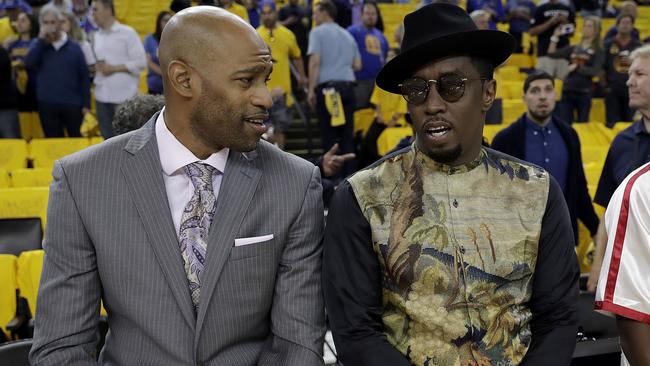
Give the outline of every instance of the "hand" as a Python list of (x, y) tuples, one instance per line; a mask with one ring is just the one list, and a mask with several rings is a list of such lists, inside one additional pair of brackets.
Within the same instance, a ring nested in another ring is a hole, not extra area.
[(558, 25), (554, 30), (553, 35), (554, 37), (558, 37), (562, 36), (562, 25)]
[(401, 116), (401, 113), (395, 113), (392, 117), (391, 119), (387, 124), (388, 127), (394, 127), (398, 122)]
[(96, 71), (101, 73), (106, 76), (109, 76), (116, 72), (116, 70), (114, 66), (105, 62), (106, 61), (100, 61), (96, 63)]
[(308, 88), (309, 81), (308, 78), (304, 77), (300, 77), (298, 81), (298, 85), (301, 89), (305, 89)]
[(568, 22), (568, 18), (566, 16), (562, 15), (556, 15), (551, 18), (555, 24), (565, 23)]
[(591, 266), (590, 272), (588, 277), (587, 286), (587, 292), (592, 293), (596, 291), (601, 269), (602, 264), (602, 260), (594, 257), (594, 260)]
[(308, 102), (309, 106), (313, 109), (315, 109), (316, 103), (316, 96), (314, 91), (312, 90), (310, 90), (308, 94)]
[(341, 155), (335, 155), (338, 151), (339, 147), (338, 142), (331, 147), (329, 151), (324, 154), (322, 161), (322, 169), (324, 177), (330, 177), (338, 173), (343, 166), (345, 162), (355, 158), (357, 156), (353, 153), (349, 153)]
[(376, 119), (378, 124), (386, 125), (387, 124), (382, 114), (377, 114)]
[(83, 109), (82, 107), (82, 115), (85, 116), (90, 113), (90, 109), (84, 107)]
[(568, 68), (568, 71), (571, 72), (575, 71), (577, 69), (578, 65), (576, 64), (570, 64)]

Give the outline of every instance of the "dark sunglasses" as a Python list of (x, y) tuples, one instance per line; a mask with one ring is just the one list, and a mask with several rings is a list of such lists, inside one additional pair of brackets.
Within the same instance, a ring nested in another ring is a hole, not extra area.
[(451, 73), (442, 75), (436, 80), (426, 80), (422, 78), (416, 77), (409, 78), (399, 85), (402, 95), (407, 102), (414, 105), (418, 105), (424, 103), (427, 98), (430, 91), (430, 83), (435, 83), (438, 94), (447, 102), (455, 102), (461, 99), (464, 94), (466, 82), (478, 80), (486, 81), (489, 78), (481, 78), (471, 79), (465, 78), (457, 74)]

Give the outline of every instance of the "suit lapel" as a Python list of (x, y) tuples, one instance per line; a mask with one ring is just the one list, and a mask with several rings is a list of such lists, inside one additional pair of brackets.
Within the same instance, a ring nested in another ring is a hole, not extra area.
[(218, 197), (216, 210), (210, 230), (207, 248), (205, 271), (202, 275), (201, 293), (196, 325), (195, 340), (198, 340), (209, 303), (222, 270), (233, 246), (235, 237), (251, 202), (262, 174), (261, 170), (254, 165), (256, 152), (245, 155), (239, 152), (231, 151), (227, 162)]
[(190, 296), (179, 245), (172, 221), (161, 168), (155, 134), (155, 120), (159, 114), (155, 114), (147, 124), (135, 133), (124, 149), (133, 155), (124, 160), (121, 169), (128, 184), (129, 189), (152, 248), (173, 294), (189, 326), (194, 330), (195, 322), (193, 306)]

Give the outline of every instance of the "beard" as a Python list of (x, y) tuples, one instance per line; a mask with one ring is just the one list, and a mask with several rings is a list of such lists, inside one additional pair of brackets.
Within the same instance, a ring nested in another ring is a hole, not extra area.
[(235, 111), (234, 105), (224, 96), (219, 95), (208, 83), (206, 80), (202, 80), (203, 91), (190, 114), (190, 127), (192, 134), (206, 146), (213, 148), (215, 153), (225, 147), (241, 152), (248, 152), (254, 150), (257, 146), (259, 138), (253, 139), (247, 136), (244, 131), (243, 116)]
[(430, 158), (439, 163), (445, 164), (449, 164), (453, 162), (459, 158), (463, 151), (463, 150), (460, 144), (453, 147), (453, 148), (441, 151), (427, 151), (426, 153)]
[(535, 112), (531, 110), (529, 112), (531, 117), (536, 121), (542, 122), (546, 120), (548, 117), (552, 115), (553, 111), (552, 109), (548, 109), (550, 110), (546, 113), (541, 113)]

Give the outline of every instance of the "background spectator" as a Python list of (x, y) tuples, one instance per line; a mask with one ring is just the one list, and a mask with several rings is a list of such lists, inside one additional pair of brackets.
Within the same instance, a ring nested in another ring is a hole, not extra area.
[(6, 46), (11, 58), (13, 70), (13, 76), (17, 91), (18, 103), (18, 109), (22, 112), (32, 112), (37, 110), (36, 91), (36, 76), (34, 72), (26, 69), (24, 64), (24, 60), (34, 39), (38, 37), (39, 31), (39, 23), (35, 16), (27, 13), (20, 13), (17, 18), (16, 27), (18, 34), (18, 38), (13, 40)]
[[(335, 5), (327, 1), (322, 1), (315, 6), (314, 19), (317, 25), (310, 34), (308, 53), (310, 57), (309, 64), (309, 90), (308, 101), (311, 107), (315, 108), (319, 122), (323, 148), (328, 151), (338, 141), (342, 154), (354, 152), (353, 134), (353, 114), (355, 103), (353, 86), (355, 78), (354, 71), (358, 71), (361, 67), (359, 51), (353, 37), (344, 29), (334, 22), (337, 11)], [(343, 176), (353, 172), (354, 168), (352, 162), (348, 162), (342, 172)]]
[(501, 0), (467, 0), (467, 12), (471, 14), (474, 10), (482, 10), (486, 11), (489, 15), (489, 29), (495, 30), (497, 29), (496, 24), (498, 22), (503, 22), (505, 19), (505, 12)]
[(63, 14), (55, 7), (44, 7), (40, 14), (40, 23), (41, 27), (39, 38), (33, 43), (25, 60), (26, 68), (35, 70), (37, 75), (37, 92), (38, 108), (45, 137), (64, 137), (64, 129), (70, 137), (81, 137), (80, 128), (84, 114), (89, 112), (90, 104), (90, 79), (88, 69), (84, 55), (79, 45), (72, 41), (62, 29)]
[(584, 19), (581, 42), (576, 45), (571, 45), (555, 50), (562, 32), (562, 27), (556, 27), (548, 51), (550, 56), (567, 59), (570, 64), (568, 68), (569, 73), (564, 79), (561, 100), (559, 106), (559, 112), (562, 120), (569, 123), (574, 121), (585, 122), (589, 121), (589, 115), (593, 93), (593, 87), (592, 78), (601, 74), (604, 56), (600, 38), (600, 19), (595, 17), (588, 17)]
[[(621, 9), (619, 15), (625, 14), (630, 15), (635, 19), (637, 18), (638, 12), (636, 3), (628, 0), (621, 3)], [(604, 38), (605, 42), (609, 40), (615, 36), (617, 32), (617, 25), (613, 25), (607, 32)], [(640, 33), (637, 28), (633, 28), (632, 33), (632, 37), (638, 41), (640, 41)]]
[(140, 74), (146, 67), (146, 58), (143, 46), (138, 35), (133, 28), (119, 23), (115, 17), (114, 5), (112, 0), (94, 0), (93, 5), (93, 16), (100, 29), (95, 36), (94, 50), (97, 59), (95, 76), (94, 81), (97, 116), (103, 138), (109, 138), (113, 136), (112, 124), (115, 108), (118, 104), (137, 94)]
[(83, 52), (86, 62), (90, 69), (95, 66), (96, 60), (91, 46), (87, 39), (86, 34), (82, 28), (81, 28), (75, 15), (71, 13), (64, 13), (64, 18), (62, 22), (62, 30), (67, 33), (70, 38), (78, 44)]
[(629, 97), (627, 85), (629, 67), (631, 63), (629, 56), (632, 51), (641, 46), (639, 40), (633, 38), (632, 33), (634, 22), (634, 17), (629, 14), (622, 14), (617, 17), (616, 25), (617, 31), (614, 37), (606, 41), (604, 47), (604, 54), (605, 58), (604, 65), (606, 85), (605, 101), (606, 113), (606, 125), (611, 128), (617, 121), (632, 121), (633, 117), (633, 112), (629, 105)]
[(274, 68), (272, 76), (267, 85), (271, 92), (273, 100), (273, 105), (270, 110), (270, 122), (273, 127), (272, 140), (279, 148), (284, 149), (285, 143), (285, 135), (292, 122), (289, 109), (293, 104), (290, 64), (292, 64), (297, 72), (298, 83), (301, 89), (307, 88), (308, 83), (301, 57), (301, 53), (294, 34), (290, 30), (278, 23), (278, 17), (275, 2), (271, 0), (262, 4), (262, 24), (257, 30), (260, 35), (270, 48), (274, 63)]
[(160, 65), (158, 55), (158, 49), (161, 35), (164, 28), (172, 15), (166, 11), (161, 11), (156, 18), (156, 23), (155, 32), (145, 37), (144, 42), (144, 48), (146, 53), (148, 70), (147, 81), (148, 90), (149, 94), (163, 94), (163, 86)]
[(238, 16), (243, 19), (247, 22), (249, 22), (248, 12), (246, 8), (243, 6), (231, 0), (219, 0), (219, 3), (221, 7), (230, 12)]
[[(529, 30), (530, 36), (537, 36), (537, 63), (536, 68), (545, 71), (555, 78), (564, 79), (568, 71), (568, 61), (562, 58), (557, 59), (553, 59), (548, 56), (548, 49), (554, 32), (559, 26), (571, 24), (575, 25), (575, 12), (568, 6), (563, 4), (558, 0), (551, 0), (542, 5), (538, 5), (531, 28)], [(569, 36), (574, 32), (568, 26), (563, 33), (558, 38), (556, 44), (556, 49), (561, 49), (569, 44)]]
[(361, 70), (355, 72), (356, 84), (355, 88), (356, 110), (370, 107), (370, 98), (374, 88), (376, 76), (386, 61), (388, 49), (388, 42), (383, 34), (376, 26), (379, 13), (379, 9), (376, 3), (372, 2), (367, 2), (363, 5), (363, 9), (361, 17), (362, 24), (350, 26), (347, 30), (353, 37), (356, 42), (361, 58)]
[(310, 11), (306, 8), (299, 4), (299, 0), (289, 0), (287, 5), (283, 6), (279, 11), (278, 17), (281, 24), (293, 32), (295, 36), (302, 55), (304, 67), (307, 67), (308, 34), (311, 26)]
[(522, 45), (523, 34), (529, 30), (531, 22), (535, 13), (536, 7), (535, 3), (531, 0), (508, 0), (506, 4), (507, 19), (509, 20), (509, 33), (515, 37), (516, 45), (515, 53), (523, 53), (523, 43)]
[(14, 84), (12, 80), (12, 74), (11, 61), (9, 55), (5, 49), (0, 46), (0, 138), (20, 138), (20, 132), (19, 117), (17, 107), (17, 102)]
[(165, 101), (163, 95), (145, 95), (139, 94), (118, 105), (112, 124), (116, 135), (118, 135), (138, 129), (144, 125), (157, 112), (161, 110), (164, 106)]

